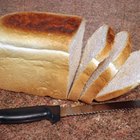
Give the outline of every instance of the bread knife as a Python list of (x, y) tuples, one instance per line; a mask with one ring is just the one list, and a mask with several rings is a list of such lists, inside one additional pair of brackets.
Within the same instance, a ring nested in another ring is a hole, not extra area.
[(60, 107), (59, 105), (51, 106), (42, 105), (40, 106), (35, 106), (18, 108), (2, 109), (0, 109), (0, 124), (13, 124), (26, 123), (43, 120), (46, 119), (50, 121), (51, 123), (55, 123), (59, 121), (61, 117), (72, 116), (83, 115), (96, 113), (107, 112), (117, 110), (131, 109), (136, 108), (140, 108), (140, 100), (134, 100), (132, 101), (124, 101), (105, 103), (98, 103), (91, 105), (83, 105), (72, 107)]

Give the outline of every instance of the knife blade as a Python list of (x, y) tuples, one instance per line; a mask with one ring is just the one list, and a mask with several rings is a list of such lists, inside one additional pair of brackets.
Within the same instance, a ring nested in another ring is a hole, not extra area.
[(131, 109), (136, 108), (140, 108), (140, 100), (135, 100), (131, 101), (123, 101), (106, 103), (102, 103), (90, 105), (84, 105), (72, 107), (60, 107), (59, 105), (53, 106), (45, 106), (47, 105), (35, 106), (18, 108), (0, 109), (0, 124), (13, 124), (26, 123), (43, 120), (46, 119), (50, 121), (51, 123), (55, 123), (59, 121), (61, 117), (73, 116), (90, 114), (97, 113), (107, 112), (117, 110)]

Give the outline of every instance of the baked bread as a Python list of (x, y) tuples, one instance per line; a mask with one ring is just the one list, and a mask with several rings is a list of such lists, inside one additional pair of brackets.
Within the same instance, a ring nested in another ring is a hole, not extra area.
[[(89, 78), (82, 91), (79, 100), (83, 101), (87, 103), (91, 103), (101, 89), (113, 78), (120, 68), (122, 66), (129, 56), (131, 51), (130, 37), (128, 33), (124, 31), (121, 32), (117, 34), (116, 34), (113, 46), (113, 48), (110, 53), (110, 54), (104, 61), (100, 63), (98, 67), (92, 74), (90, 78)], [(112, 73), (110, 75), (110, 71), (111, 69)]]
[(102, 26), (96, 30), (88, 40), (86, 45), (83, 50), (83, 54), (82, 54), (80, 66), (78, 70), (78, 74), (79, 74), (84, 71), (87, 67), (87, 66), (92, 59), (94, 58), (98, 61), (100, 62), (104, 60), (109, 54), (112, 48), (112, 44), (114, 40), (114, 31), (109, 26), (105, 24), (105, 25)]
[(122, 95), (127, 92), (139, 85), (140, 85), (140, 51), (134, 51), (127, 60), (126, 62), (121, 68), (114, 78), (99, 92), (96, 97), (95, 100), (99, 101), (103, 101), (118, 97), (118, 96)]
[[(76, 74), (77, 69), (80, 63), (81, 55), (83, 47), (82, 44), (83, 37), (85, 26), (85, 21), (81, 17), (58, 14), (33, 12), (23, 12), (19, 13), (14, 13), (4, 16), (0, 17), (0, 50), (1, 66), (0, 77), (2, 77), (0, 83), (0, 88), (14, 91), (31, 93), (41, 95), (49, 95), (55, 98), (66, 98), (66, 94), (69, 90)], [(25, 76), (26, 72), (33, 78), (30, 84), (29, 79), (25, 80)], [(9, 72), (11, 75), (13, 71), (13, 75), (16, 75), (15, 80), (15, 84), (12, 76), (8, 76)], [(23, 67), (28, 71), (22, 71), (21, 67)], [(21, 86), (23, 85), (28, 90), (24, 90)], [(27, 61), (21, 64), (22, 60)], [(16, 84), (21, 85), (17, 88)], [(33, 84), (33, 81), (38, 83)], [(38, 84), (40, 80), (40, 87)], [(13, 81), (12, 85), (9, 84)], [(7, 68), (7, 74), (5, 73)], [(56, 85), (55, 82), (59, 82)], [(12, 87), (13, 83), (15, 86)], [(22, 72), (17, 72), (18, 70)], [(54, 95), (51, 94), (52, 91)], [(18, 76), (20, 77), (18, 80)], [(7, 77), (9, 80), (7, 81)], [(27, 82), (25, 85), (25, 81)], [(45, 81), (45, 83), (41, 83)], [(62, 87), (62, 83), (64, 84)], [(35, 90), (32, 89), (35, 88)]]
[[(75, 101), (79, 99), (80, 94), (84, 86), (91, 75), (96, 68), (97, 68), (98, 64), (108, 56), (112, 48), (112, 46), (114, 39), (114, 31), (107, 25), (103, 25), (92, 34), (92, 35), (88, 40), (85, 48), (83, 54), (82, 59), (78, 73), (78, 77), (75, 81), (72, 88), (71, 88), (70, 92), (68, 96), (68, 99), (73, 100)], [(84, 69), (84, 73), (83, 71)], [(86, 72), (86, 76), (85, 74)], [(79, 87), (80, 85), (80, 89)]]
[[(22, 48), (20, 47), (18, 48), (14, 46), (0, 43), (0, 78), (0, 86), (3, 90), (4, 89), (17, 92), (21, 92), (42, 96), (49, 96), (55, 98), (62, 99), (66, 99), (67, 97), (66, 91), (67, 89), (66, 85), (68, 78), (68, 60), (69, 54), (65, 52), (61, 51), (49, 50), (43, 50), (27, 48)], [(84, 77), (87, 77), (88, 73), (88, 68), (83, 74), (83, 78), (80, 82), (84, 82)], [(94, 63), (92, 63), (89, 68), (89, 70), (92, 69)], [(82, 88), (80, 83), (77, 88), (77, 90)]]
[(66, 99), (66, 84), (68, 77), (68, 58), (69, 54), (65, 52), (52, 50), (42, 50), (26, 48), (18, 48), (14, 46), (10, 45), (4, 45), (0, 43), (0, 88), (3, 89), (18, 92), (22, 92), (37, 95), (54, 97), (52, 98)]
[[(86, 46), (82, 46), (82, 42), (85, 28), (85, 20), (78, 16), (64, 15), (60, 14), (36, 12), (23, 12), (19, 13), (14, 13), (0, 17), (0, 88), (3, 89), (18, 92), (22, 92), (42, 96), (48, 96), (60, 99), (68, 99), (76, 101), (80, 100), (90, 104), (94, 98), (99, 101), (110, 99), (118, 96), (124, 93), (139, 84), (139, 75), (136, 80), (131, 77), (132, 84), (131, 82), (126, 83), (123, 90), (118, 86), (114, 91), (110, 90), (116, 81), (116, 77), (122, 75), (121, 72), (132, 63), (129, 59), (136, 60), (131, 55), (130, 57), (121, 70), (116, 76), (116, 74), (128, 57), (131, 51), (130, 37), (127, 32), (121, 32), (116, 35), (114, 40), (114, 32), (108, 25), (104, 25), (95, 31), (88, 41)], [(115, 75), (114, 82), (108, 83)], [(122, 81), (128, 78), (126, 75)], [(136, 75), (139, 72), (134, 70)], [(138, 55), (135, 56), (139, 59)], [(135, 67), (136, 63), (132, 66)], [(138, 66), (139, 62), (137, 62)], [(131, 85), (133, 86), (126, 86)]]

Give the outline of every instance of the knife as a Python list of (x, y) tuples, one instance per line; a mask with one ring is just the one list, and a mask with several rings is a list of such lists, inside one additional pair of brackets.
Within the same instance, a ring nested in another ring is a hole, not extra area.
[(61, 117), (72, 116), (83, 115), (96, 113), (107, 112), (117, 110), (131, 109), (136, 108), (140, 108), (140, 100), (134, 100), (132, 101), (123, 101), (106, 103), (102, 103), (90, 105), (84, 105), (72, 107), (60, 107), (59, 105), (51, 106), (42, 105), (40, 106), (35, 106), (18, 108), (2, 109), (0, 109), (0, 124), (13, 124), (26, 123), (43, 120), (46, 119), (50, 121), (51, 123), (55, 123), (59, 121)]

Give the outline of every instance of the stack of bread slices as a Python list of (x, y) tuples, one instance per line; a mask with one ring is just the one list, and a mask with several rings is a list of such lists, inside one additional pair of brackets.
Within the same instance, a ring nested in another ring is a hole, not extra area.
[(85, 46), (83, 44), (83, 39), (85, 28), (85, 21), (82, 17), (69, 15), (37, 12), (23, 12), (19, 13), (13, 13), (0, 17), (0, 88), (11, 91), (20, 92), (43, 96), (48, 96), (59, 99), (67, 99), (75, 101), (79, 100), (90, 104), (93, 100), (102, 101), (108, 100), (119, 96), (127, 92), (140, 84), (140, 51), (138, 51), (131, 53), (131, 47), (130, 36), (126, 31), (122, 31), (116, 34), (114, 32), (108, 25), (104, 25), (97, 29), (88, 40)]

